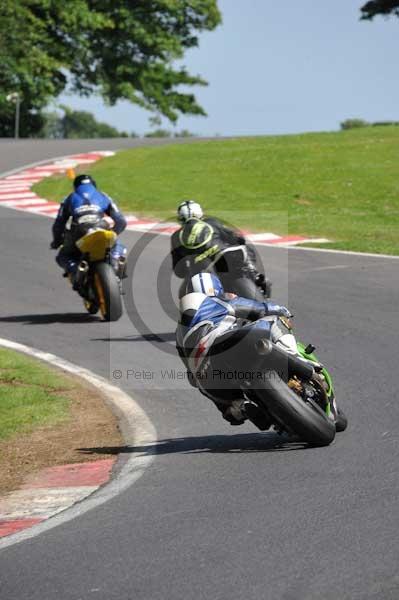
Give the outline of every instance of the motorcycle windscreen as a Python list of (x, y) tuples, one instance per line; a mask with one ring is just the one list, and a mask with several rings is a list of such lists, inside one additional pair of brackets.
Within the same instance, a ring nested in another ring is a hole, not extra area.
[(80, 239), (76, 241), (76, 245), (83, 254), (88, 256), (89, 260), (94, 261), (99, 261), (104, 259), (108, 250), (115, 244), (117, 237), (116, 233), (113, 231), (101, 229), (97, 229), (97, 230), (89, 232)]

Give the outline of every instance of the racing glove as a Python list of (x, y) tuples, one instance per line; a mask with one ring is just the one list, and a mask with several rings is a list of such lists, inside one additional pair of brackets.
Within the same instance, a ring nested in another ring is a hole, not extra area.
[(289, 309), (283, 306), (276, 304), (272, 302), (266, 302), (264, 303), (266, 310), (266, 314), (269, 315), (273, 315), (280, 316), (288, 318), (288, 319), (293, 317), (293, 316), (289, 310)]

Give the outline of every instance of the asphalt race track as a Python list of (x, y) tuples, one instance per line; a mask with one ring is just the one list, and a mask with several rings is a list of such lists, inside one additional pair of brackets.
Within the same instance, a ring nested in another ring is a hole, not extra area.
[[(0, 599), (5, 600), (209, 600), (327, 600), (391, 600), (399, 598), (399, 514), (398, 307), (399, 295), (398, 260), (338, 254), (264, 248), (259, 251), (274, 281), (274, 298), (288, 303), (295, 316), (300, 339), (317, 344), (320, 358), (329, 366), (335, 379), (338, 398), (350, 418), (350, 427), (328, 448), (313, 449), (268, 433), (260, 434), (251, 425), (233, 428), (223, 421), (214, 407), (186, 383), (172, 378), (182, 367), (173, 350), (173, 307), (167, 303), (167, 314), (160, 306), (156, 290), (158, 270), (168, 253), (169, 237), (155, 238), (138, 260), (133, 283), (136, 312), (111, 326), (84, 315), (78, 297), (71, 291), (54, 263), (54, 254), (48, 250), (51, 219), (0, 208), (0, 336), (50, 351), (112, 379), (134, 396), (156, 427), (159, 442), (140, 448), (126, 448), (125, 453), (156, 454), (150, 467), (132, 487), (104, 505), (27, 541), (0, 550)], [(120, 142), (23, 142), (0, 142), (0, 173), (45, 158), (81, 151), (122, 147)], [(136, 252), (139, 234), (125, 233), (122, 239)], [(142, 336), (135, 326), (138, 313), (150, 330)], [(103, 448), (107, 457), (116, 449)]]

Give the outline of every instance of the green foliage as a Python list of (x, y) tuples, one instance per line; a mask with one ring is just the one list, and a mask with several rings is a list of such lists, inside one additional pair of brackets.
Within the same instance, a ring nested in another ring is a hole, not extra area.
[(340, 124), (341, 129), (344, 130), (354, 129), (358, 128), (367, 127), (371, 124), (366, 121), (362, 119), (356, 118), (349, 118), (351, 119), (347, 119)]
[(43, 120), (39, 112), (51, 98), (57, 96), (66, 87), (68, 74), (73, 90), (84, 96), (98, 91), (111, 106), (121, 99), (129, 100), (147, 109), (158, 112), (174, 122), (181, 113), (204, 115), (204, 111), (197, 103), (193, 94), (180, 92), (179, 86), (207, 85), (201, 77), (190, 75), (184, 66), (176, 66), (176, 60), (183, 57), (185, 50), (198, 45), (198, 32), (214, 29), (222, 20), (215, 0), (137, 0), (130, 2), (123, 0), (65, 0), (58, 2), (51, 0), (0, 0), (0, 136), (12, 136), (14, 107), (5, 100), (8, 93), (17, 91), (22, 95), (21, 114), (21, 135), (31, 135), (43, 126)]
[(84, 111), (76, 111), (72, 110), (67, 107), (62, 107), (65, 112), (64, 116), (60, 120), (60, 126), (63, 138), (103, 138), (124, 137), (128, 137), (127, 132), (120, 132), (115, 128), (105, 123), (97, 121), (91, 113)]
[(175, 138), (183, 138), (196, 137), (196, 134), (189, 131), (190, 130), (184, 129), (183, 130), (176, 132), (174, 135)]
[(388, 16), (392, 14), (399, 17), (399, 0), (371, 0), (366, 3), (361, 9), (362, 15), (362, 19), (371, 20), (378, 15), (384, 15)]
[(179, 138), (183, 138), (196, 137), (196, 134), (193, 133), (186, 129), (180, 131), (172, 132), (168, 130), (162, 128), (158, 128), (153, 131), (146, 133), (143, 137), (150, 138), (172, 138), (170, 137)]
[(376, 122), (373, 122), (371, 125), (374, 127), (381, 127), (383, 126), (388, 127), (395, 126), (399, 126), (399, 121), (380, 121)]
[(63, 116), (56, 112), (44, 112), (42, 115), (44, 122), (42, 129), (38, 132), (37, 137), (42, 138), (58, 139), (79, 138), (87, 139), (96, 138), (133, 137), (139, 137), (135, 132), (128, 133), (123, 131), (118, 130), (109, 124), (97, 121), (91, 113), (84, 111), (76, 111), (64, 106), (60, 106), (64, 112)]
[(148, 133), (143, 137), (150, 138), (170, 138), (172, 135), (170, 131), (160, 128)]
[(380, 127), (384, 126), (386, 127), (399, 126), (399, 121), (386, 121), (368, 122), (362, 119), (355, 118), (351, 118), (344, 121), (340, 124), (341, 130), (345, 130), (362, 128), (367, 127)]
[[(329, 238), (334, 241), (332, 247), (343, 249), (394, 254), (399, 255), (399, 190), (397, 160), (399, 141), (399, 127), (369, 127), (342, 132), (248, 138), (138, 148), (123, 152), (94, 164), (90, 171), (100, 187), (113, 196), (123, 210), (134, 214), (173, 219), (177, 204), (186, 198), (196, 198), (207, 212), (248, 230)], [(46, 179), (34, 188), (40, 196), (54, 200), (63, 198), (70, 191), (71, 183), (64, 177)]]
[(62, 139), (64, 136), (60, 115), (55, 112), (43, 112), (42, 115), (43, 120), (43, 124), (41, 128), (37, 133), (35, 137), (46, 139)]
[(42, 114), (44, 121), (42, 129), (38, 132), (37, 137), (42, 138), (54, 138), (58, 139), (79, 138), (87, 139), (98, 138), (131, 137), (138, 137), (133, 131), (130, 135), (128, 133), (119, 131), (107, 123), (98, 122), (91, 113), (84, 111), (75, 111), (63, 105), (64, 115), (62, 116), (55, 112), (47, 112)]
[[(35, 17), (33, 12), (27, 7), (28, 3), (15, 0), (2, 0), (0, 6), (0, 136), (11, 136), (14, 132), (14, 116), (15, 106), (6, 100), (8, 94), (17, 91), (22, 96), (21, 111), (21, 134), (28, 136), (41, 129), (44, 123), (40, 110), (50, 96), (55, 96), (61, 92), (66, 83), (65, 75), (61, 71), (62, 61), (48, 51), (45, 31), (45, 24)], [(31, 2), (33, 8), (39, 2)]]

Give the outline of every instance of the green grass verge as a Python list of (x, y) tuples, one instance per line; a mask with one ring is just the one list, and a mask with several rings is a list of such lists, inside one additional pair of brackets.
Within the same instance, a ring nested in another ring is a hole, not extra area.
[(0, 440), (7, 439), (17, 434), (27, 433), (38, 427), (56, 424), (69, 419), (69, 400), (62, 394), (75, 387), (70, 380), (57, 374), (46, 366), (35, 360), (15, 352), (0, 348)]
[[(166, 219), (173, 217), (176, 205), (183, 199), (196, 198), (209, 213), (249, 230), (329, 238), (333, 242), (326, 247), (399, 255), (399, 127), (371, 127), (341, 132), (219, 140), (189, 144), (142, 148), (124, 151), (91, 167), (90, 172), (97, 180), (100, 187), (113, 196), (123, 209), (135, 214)], [(33, 188), (42, 196), (52, 200), (59, 200), (70, 192), (70, 182), (63, 176), (45, 180)]]

